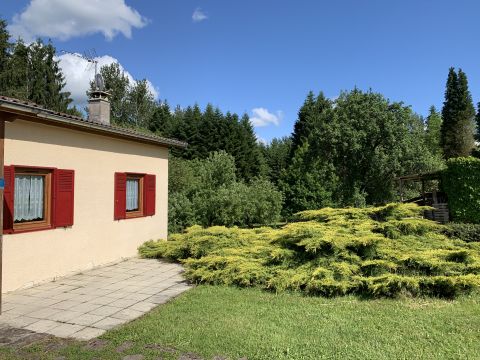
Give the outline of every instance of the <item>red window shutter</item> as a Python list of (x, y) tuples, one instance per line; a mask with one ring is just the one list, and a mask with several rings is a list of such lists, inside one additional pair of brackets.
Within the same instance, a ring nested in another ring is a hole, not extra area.
[(54, 176), (54, 196), (53, 217), (53, 225), (56, 227), (64, 227), (73, 226), (74, 218), (74, 170), (59, 169), (55, 169), (53, 174)]
[(126, 219), (126, 179), (127, 177), (125, 173), (115, 173), (114, 196), (114, 220)]
[(14, 193), (15, 175), (15, 171), (14, 166), (4, 166), (4, 180), (5, 182), (4, 187), (3, 222), (3, 233), (13, 233), (14, 211)]
[(145, 191), (145, 200), (144, 215), (147, 216), (151, 216), (155, 215), (155, 211), (156, 189), (156, 176), (154, 175), (150, 175), (146, 174), (144, 179), (145, 185), (144, 183)]

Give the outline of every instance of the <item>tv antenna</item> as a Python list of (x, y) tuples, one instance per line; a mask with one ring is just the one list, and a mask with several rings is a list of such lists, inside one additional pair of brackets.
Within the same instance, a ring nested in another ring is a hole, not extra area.
[(94, 70), (95, 74), (94, 81), (95, 87), (97, 91), (105, 91), (105, 88), (103, 78), (98, 72), (98, 63), (96, 51), (93, 49), (88, 52), (84, 52), (84, 54), (83, 55), (78, 53), (73, 52), (69, 52), (64, 50), (60, 51), (64, 54), (69, 54), (75, 56), (84, 60), (88, 62), (90, 66), (94, 66)]

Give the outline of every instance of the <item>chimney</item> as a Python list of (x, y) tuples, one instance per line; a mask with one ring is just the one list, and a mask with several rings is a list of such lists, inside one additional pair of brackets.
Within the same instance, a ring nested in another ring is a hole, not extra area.
[(95, 122), (100, 123), (106, 125), (110, 125), (110, 103), (108, 99), (109, 93), (99, 90), (95, 90), (90, 93), (90, 97), (88, 101), (88, 110), (89, 120)]

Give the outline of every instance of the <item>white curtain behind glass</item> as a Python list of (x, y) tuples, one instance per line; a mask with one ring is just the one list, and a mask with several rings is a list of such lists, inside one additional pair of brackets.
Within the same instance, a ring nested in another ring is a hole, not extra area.
[(14, 221), (28, 221), (32, 220), (43, 219), (44, 201), (44, 176), (32, 175), (17, 175), (15, 178), (14, 211)]
[(139, 200), (138, 196), (139, 192), (139, 180), (137, 179), (127, 179), (126, 186), (126, 209), (127, 211), (138, 210), (139, 206)]

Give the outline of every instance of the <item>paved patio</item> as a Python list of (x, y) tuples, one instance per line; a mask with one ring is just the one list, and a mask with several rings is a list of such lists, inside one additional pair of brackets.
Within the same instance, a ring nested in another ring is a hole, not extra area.
[(158, 305), (164, 303), (190, 288), (181, 275), (183, 271), (181, 265), (152, 260), (134, 258), (120, 263), (95, 269), (23, 290), (5, 294), (3, 300), (3, 313), (0, 317), (0, 322), (15, 328), (24, 329), (40, 333), (45, 333), (60, 337), (70, 337), (82, 340), (88, 340), (98, 336), (110, 329), (139, 317)]

